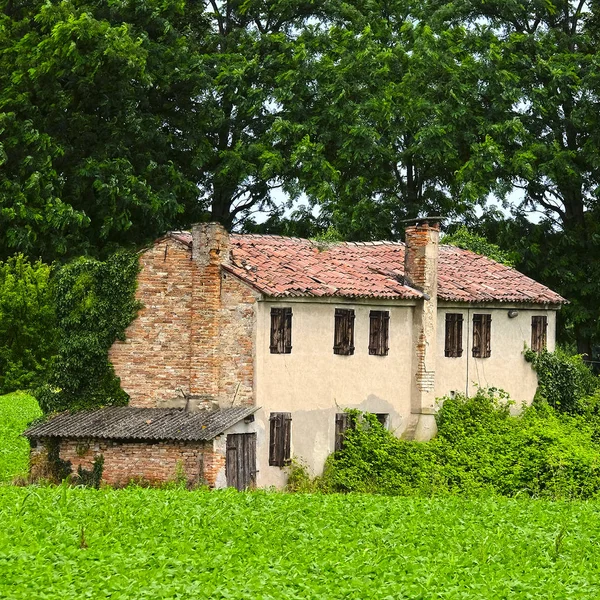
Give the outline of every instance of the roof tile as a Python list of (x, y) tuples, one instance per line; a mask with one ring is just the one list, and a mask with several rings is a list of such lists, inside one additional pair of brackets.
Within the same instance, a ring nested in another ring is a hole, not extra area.
[[(305, 239), (266, 235), (243, 235), (231, 234), (232, 260), (225, 268), (270, 297), (296, 297), (300, 296), (399, 299), (415, 299), (424, 296), (421, 292), (404, 283), (404, 243), (386, 241), (366, 242), (316, 243)], [(561, 304), (567, 302), (560, 295), (516, 270), (469, 251), (446, 245), (440, 245), (438, 273), (438, 298), (442, 300), (468, 302), (522, 302), (548, 304)], [(191, 246), (192, 240), (190, 232), (173, 232), (172, 237)]]

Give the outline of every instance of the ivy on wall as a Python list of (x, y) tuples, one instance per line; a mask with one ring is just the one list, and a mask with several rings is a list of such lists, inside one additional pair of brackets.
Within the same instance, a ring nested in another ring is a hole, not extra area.
[(122, 389), (108, 358), (108, 352), (115, 340), (124, 340), (126, 328), (135, 317), (141, 305), (134, 299), (139, 267), (136, 253), (118, 252), (104, 261), (87, 258), (80, 258), (60, 268), (52, 281), (58, 339), (58, 352), (52, 361), (45, 383), (36, 389), (34, 393), (43, 411), (47, 413), (65, 410), (77, 410), (112, 405), (126, 405), (129, 397)]

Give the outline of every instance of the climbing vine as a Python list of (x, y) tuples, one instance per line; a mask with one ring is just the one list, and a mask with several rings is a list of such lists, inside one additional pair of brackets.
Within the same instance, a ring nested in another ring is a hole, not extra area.
[(33, 392), (45, 413), (66, 410), (76, 410), (111, 405), (126, 405), (129, 397), (122, 389), (108, 358), (108, 351), (115, 340), (123, 340), (126, 328), (135, 317), (141, 305), (134, 299), (139, 267), (137, 255), (129, 252), (118, 252), (104, 261), (87, 258), (80, 258), (60, 268), (52, 281), (58, 333), (58, 352), (53, 360), (45, 383)]

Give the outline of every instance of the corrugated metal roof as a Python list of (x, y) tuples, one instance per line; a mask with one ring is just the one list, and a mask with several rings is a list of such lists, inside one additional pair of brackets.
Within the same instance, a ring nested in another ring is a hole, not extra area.
[(258, 407), (235, 407), (211, 411), (189, 412), (179, 409), (141, 408), (129, 407), (108, 407), (102, 409), (72, 413), (63, 413), (46, 422), (33, 426), (24, 433), (27, 438), (57, 437), (62, 438), (98, 438), (107, 439), (152, 440), (209, 441), (227, 429), (255, 412)]

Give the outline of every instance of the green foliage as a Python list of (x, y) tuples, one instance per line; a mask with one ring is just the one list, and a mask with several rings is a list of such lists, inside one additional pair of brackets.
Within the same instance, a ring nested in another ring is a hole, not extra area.
[(46, 383), (34, 392), (45, 413), (69, 409), (74, 410), (110, 405), (125, 405), (129, 398), (120, 387), (120, 383), (108, 359), (108, 351), (115, 340), (123, 340), (125, 329), (135, 317), (140, 304), (134, 298), (139, 268), (137, 254), (118, 252), (103, 262), (88, 258), (77, 259), (61, 268), (56, 274), (53, 284), (59, 340), (59, 349)]
[(287, 477), (286, 490), (290, 492), (301, 493), (309, 493), (317, 491), (319, 487), (320, 478), (311, 477), (307, 466), (303, 463), (301, 459), (293, 458), (290, 465), (286, 466)]
[(0, 484), (7, 482), (18, 476), (26, 476), (28, 470), (29, 454), (29, 442), (21, 436), (27, 425), (42, 414), (36, 401), (33, 397), (21, 392), (17, 392), (6, 395), (0, 396)]
[(163, 490), (131, 488), (121, 490), (73, 488), (0, 487), (0, 554), (0, 597), (22, 600), (40, 597), (74, 599), (88, 596), (143, 599), (158, 598), (326, 598), (334, 600), (345, 598), (506, 598), (524, 600), (533, 597), (586, 599), (594, 596), (596, 583), (600, 576), (600, 553), (594, 527), (599, 514), (597, 502), (556, 502), (493, 498), (472, 500), (374, 497), (363, 495), (281, 494), (260, 492)]
[(443, 237), (442, 243), (451, 245), (474, 252), (474, 253), (486, 256), (498, 262), (514, 268), (517, 257), (515, 253), (502, 250), (499, 246), (488, 241), (487, 239), (472, 232), (465, 226), (461, 226), (454, 232)]
[(57, 345), (54, 308), (50, 284), (51, 268), (40, 261), (33, 264), (20, 254), (0, 263), (0, 394), (20, 389), (28, 389), (40, 383), (45, 373), (50, 359), (56, 351)]
[(148, 1), (114, 2), (64, 0), (50, 3), (40, 0), (18, 3), (3, 1), (0, 23), (0, 227), (5, 233), (0, 241), (0, 258), (18, 250), (50, 259), (87, 252), (97, 255), (155, 237), (176, 221), (185, 204), (194, 205), (198, 195), (190, 153), (204, 139), (197, 117), (192, 118), (198, 106), (203, 72), (197, 68), (199, 37), (205, 26), (201, 8), (193, 3)]
[(323, 485), (331, 491), (357, 491), (397, 495), (478, 494), (487, 493), (508, 496), (524, 495), (555, 498), (594, 498), (600, 495), (600, 422), (583, 416), (561, 415), (545, 404), (525, 409), (521, 416), (511, 416), (509, 402), (505, 394), (492, 390), (479, 390), (474, 397), (445, 398), (437, 416), (438, 434), (434, 440), (424, 443), (401, 440), (380, 426), (374, 416), (366, 415), (347, 433), (343, 450), (330, 456)]
[(563, 350), (559, 348), (551, 353), (545, 350), (539, 354), (530, 350), (525, 352), (525, 359), (532, 363), (538, 377), (538, 388), (535, 400), (546, 402), (558, 411), (574, 414), (586, 412), (589, 407), (585, 399), (600, 389), (600, 380), (585, 364), (580, 355), (570, 355)]
[(79, 465), (76, 478), (72, 481), (76, 484), (97, 489), (99, 488), (102, 480), (104, 461), (104, 455), (99, 455), (93, 460), (92, 470), (83, 469), (81, 465)]

